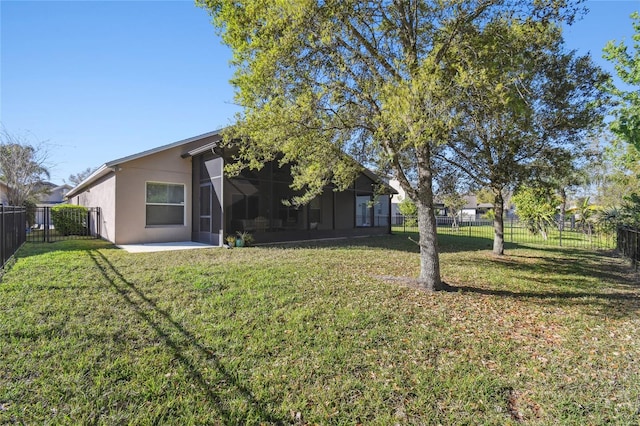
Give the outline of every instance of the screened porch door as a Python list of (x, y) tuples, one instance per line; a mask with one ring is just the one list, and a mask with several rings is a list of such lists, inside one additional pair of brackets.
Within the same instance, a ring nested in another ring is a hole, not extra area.
[(203, 243), (215, 245), (221, 245), (223, 241), (222, 210), (222, 172), (223, 162), (221, 157), (217, 157), (210, 155), (200, 155), (194, 169), (194, 179), (198, 184), (198, 190), (194, 192), (194, 211), (197, 212), (194, 216), (194, 240)]

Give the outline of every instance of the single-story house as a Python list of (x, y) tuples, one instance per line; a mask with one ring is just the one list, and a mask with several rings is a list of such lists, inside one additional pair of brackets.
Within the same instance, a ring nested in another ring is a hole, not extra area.
[(38, 186), (36, 190), (38, 192), (37, 197), (37, 205), (43, 207), (56, 205), (64, 202), (66, 194), (73, 188), (67, 184), (59, 185), (49, 182), (41, 182)]
[(461, 220), (466, 221), (473, 221), (481, 219), (482, 215), (486, 214), (488, 211), (493, 209), (493, 203), (478, 203), (476, 194), (469, 194), (462, 196), (466, 202), (462, 208), (460, 214)]
[[(391, 232), (390, 197), (395, 191), (383, 182), (372, 172), (364, 168), (349, 190), (338, 191), (328, 187), (306, 206), (289, 206), (282, 202), (297, 194), (290, 186), (292, 182), (290, 166), (279, 167), (278, 162), (269, 162), (259, 171), (246, 169), (237, 176), (230, 178), (223, 174), (225, 162), (232, 161), (232, 152), (220, 146), (221, 131), (214, 131), (135, 154), (105, 163), (86, 179), (67, 193), (68, 203), (101, 208), (101, 236), (116, 244), (130, 244), (193, 241), (222, 246), (226, 236), (244, 231), (252, 233), (256, 242), (272, 242), (350, 236), (384, 234)], [(378, 185), (384, 185), (385, 195), (376, 194)]]

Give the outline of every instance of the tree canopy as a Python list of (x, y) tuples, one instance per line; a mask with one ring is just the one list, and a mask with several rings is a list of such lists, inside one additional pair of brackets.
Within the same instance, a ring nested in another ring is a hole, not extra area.
[[(465, 54), (469, 61), (480, 66), (483, 72), (464, 81), (458, 86), (461, 93), (460, 111), (465, 120), (455, 128), (449, 142), (438, 155), (445, 161), (464, 171), (467, 179), (477, 186), (490, 189), (494, 196), (495, 220), (494, 254), (502, 254), (504, 248), (503, 237), (503, 213), (504, 197), (526, 181), (550, 180), (570, 170), (574, 156), (583, 154), (587, 133), (601, 126), (607, 98), (602, 88), (608, 77), (595, 66), (588, 56), (578, 56), (564, 49), (561, 29), (553, 26), (543, 28), (514, 22), (509, 25), (492, 24), (478, 40), (472, 39), (468, 42), (475, 47), (484, 43), (484, 49), (476, 48)], [(492, 44), (486, 45), (487, 33), (491, 35)]]
[(635, 33), (633, 37), (633, 49), (622, 41), (618, 43), (611, 41), (604, 48), (604, 58), (612, 62), (615, 66), (616, 72), (623, 84), (627, 85), (630, 89), (610, 86), (610, 92), (617, 97), (619, 104), (615, 113), (616, 117), (611, 127), (614, 133), (640, 151), (640, 30), (640, 15), (637, 11), (630, 15)]
[(93, 173), (96, 169), (97, 168), (87, 167), (87, 168), (75, 174), (70, 174), (68, 178), (68, 183), (74, 186), (78, 185)]
[[(211, 14), (224, 42), (232, 48), (235, 71), (236, 100), (244, 109), (226, 140), (239, 148), (235, 170), (245, 166), (260, 168), (265, 161), (274, 159), (293, 164), (294, 187), (305, 190), (305, 194), (293, 202), (306, 203), (330, 184), (343, 189), (352, 183), (359, 166), (346, 153), (363, 163), (391, 173), (417, 206), (421, 259), (420, 278), (426, 289), (436, 289), (441, 285), (433, 197), (437, 155), (466, 121), (467, 107), (470, 93), (478, 99), (490, 99), (519, 119), (525, 102), (508, 101), (507, 97), (528, 98), (529, 92), (517, 92), (519, 79), (514, 78), (509, 90), (495, 92), (495, 83), (503, 84), (503, 74), (517, 74), (521, 70), (508, 65), (508, 53), (501, 46), (515, 36), (520, 48), (531, 53), (531, 58), (545, 57), (538, 51), (549, 47), (538, 39), (551, 36), (563, 22), (572, 22), (578, 2), (506, 0), (306, 1), (281, 2), (214, 0), (198, 0)], [(513, 140), (525, 145), (532, 142), (512, 132)], [(473, 93), (460, 89), (477, 88)]]
[(548, 187), (541, 186), (535, 187), (524, 185), (514, 194), (513, 199), (518, 216), (527, 226), (530, 232), (535, 233), (540, 233), (546, 241), (547, 233), (549, 227), (555, 225), (556, 208), (560, 201), (556, 194)]
[(14, 135), (4, 130), (0, 132), (0, 178), (7, 186), (7, 196), (9, 205), (22, 206), (27, 202), (32, 201), (41, 186), (41, 182), (51, 176), (46, 166), (47, 154), (46, 150), (40, 146), (35, 146), (29, 143), (26, 138)]

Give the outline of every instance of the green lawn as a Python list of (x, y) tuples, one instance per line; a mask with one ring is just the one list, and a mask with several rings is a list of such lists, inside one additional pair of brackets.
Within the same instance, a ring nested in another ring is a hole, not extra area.
[(68, 241), (49, 244), (27, 244), (0, 283), (0, 424), (381, 424), (639, 424), (640, 412), (640, 287), (622, 260), (590, 251), (507, 245), (507, 256), (496, 258), (489, 253), (491, 240), (458, 236), (441, 236), (443, 278), (457, 291), (426, 294), (399, 279), (415, 277), (418, 270), (417, 246), (403, 234), (304, 247), (215, 249), (139, 254), (129, 254), (101, 241)]
[[(547, 236), (546, 240), (540, 233), (532, 233), (523, 225), (517, 222), (504, 221), (504, 238), (505, 242), (551, 246), (573, 248), (606, 249), (615, 249), (615, 235), (611, 233), (598, 232), (594, 231), (590, 234), (578, 229), (571, 230), (568, 226), (561, 234), (556, 227), (547, 229)], [(466, 223), (454, 230), (450, 225), (438, 226), (438, 234), (443, 235), (462, 236), (480, 238), (492, 239), (494, 235), (494, 229), (492, 225), (488, 224), (474, 224), (470, 226)], [(405, 232), (410, 231), (417, 232), (417, 226), (411, 227), (404, 227), (400, 225), (393, 225), (393, 232)]]

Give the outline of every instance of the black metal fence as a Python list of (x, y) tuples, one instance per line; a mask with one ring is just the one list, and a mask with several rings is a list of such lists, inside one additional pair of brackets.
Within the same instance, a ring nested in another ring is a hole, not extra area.
[[(545, 229), (532, 231), (526, 222), (521, 222), (515, 215), (504, 219), (504, 241), (508, 243), (524, 243), (566, 247), (571, 248), (612, 249), (616, 247), (616, 233), (592, 224), (579, 225), (574, 221), (567, 221), (547, 226)], [(493, 221), (479, 218), (467, 217), (460, 218), (444, 217), (436, 217), (438, 233), (442, 235), (448, 235), (474, 237), (492, 239), (494, 235)], [(392, 231), (418, 232), (416, 217), (394, 217)]]
[(618, 227), (617, 232), (617, 242), (616, 247), (618, 252), (625, 257), (631, 260), (634, 267), (637, 268), (640, 260), (640, 230), (636, 228), (626, 227)]
[(101, 234), (101, 213), (100, 208), (87, 208), (86, 212), (79, 210), (65, 210), (58, 213), (58, 225), (56, 228), (52, 207), (35, 207), (37, 208), (28, 210), (27, 219), (26, 238), (27, 242), (53, 242), (72, 239), (91, 239), (100, 238)]
[(0, 203), (0, 268), (3, 268), (7, 262), (26, 240), (26, 211), (24, 207), (5, 206)]

